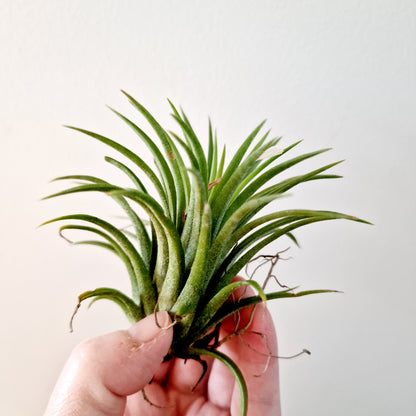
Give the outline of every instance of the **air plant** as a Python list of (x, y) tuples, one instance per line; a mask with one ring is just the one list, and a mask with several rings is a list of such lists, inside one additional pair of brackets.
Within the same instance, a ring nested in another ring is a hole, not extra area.
[[(243, 375), (235, 363), (217, 349), (219, 327), (224, 319), (246, 307), (273, 299), (298, 297), (311, 294), (332, 292), (328, 290), (297, 291), (294, 287), (269, 293), (254, 279), (234, 281), (234, 277), (267, 245), (285, 235), (297, 243), (293, 232), (300, 227), (317, 222), (338, 219), (367, 222), (352, 216), (330, 211), (302, 209), (288, 209), (260, 215), (261, 210), (296, 186), (309, 181), (339, 178), (326, 172), (340, 162), (335, 162), (302, 174), (280, 180), (280, 176), (294, 166), (330, 149), (323, 149), (290, 158), (286, 157), (300, 142), (284, 147), (279, 147), (280, 138), (269, 139), (269, 131), (259, 134), (265, 122), (260, 123), (242, 143), (226, 166), (225, 147), (220, 151), (216, 133), (209, 122), (208, 151), (205, 152), (187, 116), (170, 102), (173, 117), (181, 129), (181, 135), (166, 131), (146, 109), (132, 97), (124, 92), (129, 101), (144, 117), (150, 125), (158, 142), (149, 136), (135, 123), (117, 111), (111, 110), (135, 132), (152, 153), (156, 167), (152, 168), (141, 156), (114, 140), (81, 128), (69, 127), (102, 143), (116, 151), (124, 159), (130, 160), (131, 168), (122, 161), (107, 156), (104, 160), (129, 177), (131, 188), (122, 187), (95, 176), (73, 175), (58, 177), (56, 181), (76, 180), (79, 184), (44, 198), (84, 192), (98, 192), (106, 194), (116, 202), (129, 220), (133, 231), (126, 228), (121, 229), (101, 218), (87, 214), (68, 214), (43, 223), (66, 222), (60, 228), (61, 236), (67, 230), (83, 230), (96, 238), (74, 242), (102, 247), (119, 257), (124, 264), (131, 281), (131, 294), (126, 294), (114, 288), (103, 287), (81, 293), (77, 307), (86, 299), (98, 300), (107, 299), (116, 303), (123, 311), (130, 322), (134, 323), (157, 311), (168, 311), (174, 323), (174, 336), (167, 360), (173, 357), (198, 360), (206, 371), (206, 365), (201, 356), (214, 357), (226, 365), (235, 376), (241, 391), (241, 415), (247, 415), (247, 389)], [(235, 289), (250, 285), (257, 294), (229, 301)], [(150, 181), (153, 189), (147, 189), (142, 181), (144, 174)]]

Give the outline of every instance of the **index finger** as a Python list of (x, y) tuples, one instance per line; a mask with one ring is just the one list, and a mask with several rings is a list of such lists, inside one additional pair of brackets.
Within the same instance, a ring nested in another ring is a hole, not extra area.
[[(221, 325), (220, 338), (228, 340), (219, 347), (219, 350), (229, 356), (237, 365), (240, 369), (246, 382), (248, 391), (248, 415), (276, 416), (280, 415), (279, 376), (277, 354), (277, 340), (273, 320), (265, 304), (259, 304), (255, 307), (250, 306), (227, 318)], [(221, 395), (224, 406), (226, 401), (231, 402), (231, 415), (238, 415), (240, 402), (239, 397), (239, 388), (230, 372), (216, 359), (213, 364), (210, 380), (209, 388), (213, 391), (217, 390), (218, 382), (223, 386), (229, 385), (227, 389), (223, 388)], [(235, 292), (236, 299), (240, 296), (246, 297), (254, 294), (252, 288), (248, 287)]]

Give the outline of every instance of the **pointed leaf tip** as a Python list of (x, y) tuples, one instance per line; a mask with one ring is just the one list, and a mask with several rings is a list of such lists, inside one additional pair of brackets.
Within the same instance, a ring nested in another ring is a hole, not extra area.
[(124, 90), (122, 89), (119, 91), (123, 92), (121, 93), (124, 94), (130, 101), (133, 100), (133, 97)]
[(362, 223), (369, 225), (374, 225), (374, 224), (366, 220), (353, 216), (350, 216), (346, 218), (349, 219), (349, 220), (357, 222)]

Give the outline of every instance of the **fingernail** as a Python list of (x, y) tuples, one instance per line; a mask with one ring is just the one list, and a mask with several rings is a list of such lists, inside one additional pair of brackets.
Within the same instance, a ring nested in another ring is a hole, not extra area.
[(166, 311), (161, 311), (156, 314), (157, 320), (157, 321), (162, 328), (168, 327), (172, 322), (171, 318), (168, 312)]
[[(156, 312), (156, 316), (153, 314), (148, 316), (135, 324), (128, 330), (132, 337), (136, 340), (141, 343), (145, 343), (151, 341), (159, 335), (163, 328), (168, 326), (171, 322), (169, 314), (166, 311)], [(160, 327), (156, 324), (156, 318), (158, 323)]]

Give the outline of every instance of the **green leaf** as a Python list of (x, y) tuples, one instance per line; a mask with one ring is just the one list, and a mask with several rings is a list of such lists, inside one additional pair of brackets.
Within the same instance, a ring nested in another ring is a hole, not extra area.
[[(212, 161), (210, 167), (210, 182), (212, 182), (217, 179), (222, 174), (218, 175), (218, 144), (217, 135), (215, 131), (215, 135), (213, 139)], [(225, 148), (224, 146), (223, 157), (225, 160)], [(211, 134), (212, 136), (212, 132), (211, 130)]]
[[(276, 166), (268, 170), (258, 177), (252, 180), (252, 182), (248, 184), (234, 200), (230, 206), (225, 214), (226, 219), (245, 201), (252, 197), (256, 191), (269, 181), (274, 178), (279, 174), (285, 171), (289, 168), (305, 160), (327, 151), (331, 149), (324, 149), (317, 151), (308, 153), (291, 159), (287, 161), (283, 162)], [(286, 152), (298, 144), (298, 142), (285, 149), (284, 153)], [(272, 193), (276, 193), (276, 191)]]
[(75, 241), (70, 243), (73, 245), (88, 245), (95, 246), (107, 249), (109, 251), (117, 255), (118, 255), (116, 251), (112, 245), (108, 243), (102, 242), (104, 241), (94, 240), (81, 240), (79, 241)]
[(198, 317), (195, 321), (190, 331), (190, 336), (194, 341), (205, 334), (205, 328), (209, 325), (212, 318), (219, 310), (236, 289), (246, 286), (252, 286), (259, 294), (259, 298), (264, 302), (266, 301), (267, 297), (258, 283), (253, 280), (246, 280), (242, 281), (236, 281), (231, 283), (224, 287), (215, 294), (203, 308), (202, 310), (198, 312)]
[(116, 142), (110, 139), (98, 134), (91, 132), (87, 130), (74, 127), (70, 126), (64, 126), (76, 131), (78, 131), (91, 137), (111, 147), (119, 152), (129, 159), (145, 173), (149, 178), (153, 184), (161, 199), (162, 204), (166, 212), (169, 212), (169, 206), (165, 192), (164, 188), (157, 177), (149, 166), (136, 154), (130, 150)]
[(101, 299), (107, 299), (112, 301), (118, 305), (132, 324), (138, 321), (144, 317), (139, 306), (131, 299), (127, 296), (121, 292), (115, 289), (111, 288), (97, 288), (97, 289), (90, 291), (85, 292), (78, 296), (78, 303), (72, 317), (71, 316), (70, 327), (72, 333), (72, 324), (74, 317), (77, 312), (83, 301), (90, 298)]
[(176, 187), (177, 201), (176, 217), (175, 224), (179, 224), (181, 218), (181, 214), (185, 207), (185, 196), (184, 189), (186, 189), (186, 185), (187, 177), (184, 164), (181, 156), (168, 134), (150, 113), (147, 109), (138, 102), (131, 96), (124, 91), (122, 92), (129, 100), (132, 105), (145, 117), (159, 138), (166, 153), (166, 156), (172, 168), (174, 179), (174, 183)]
[(214, 179), (212, 177), (213, 169), (214, 149), (214, 141), (213, 137), (212, 124), (210, 119), (208, 119), (208, 148), (207, 163), (207, 167), (208, 171), (207, 172), (208, 178), (208, 182), (210, 182)]
[(209, 204), (205, 202), (198, 239), (198, 243), (193, 263), (188, 277), (186, 281), (185, 285), (171, 310), (174, 313), (180, 316), (184, 316), (180, 323), (181, 328), (185, 331), (190, 327), (199, 302), (203, 296), (207, 284), (205, 278), (206, 274), (207, 256), (210, 245), (211, 221), (211, 210)]
[[(300, 227), (316, 222), (337, 219), (339, 219), (331, 215), (331, 213), (328, 215), (317, 216), (296, 221), (289, 225), (281, 229), (279, 227), (278, 229), (259, 241), (250, 249), (233, 262), (230, 261), (226, 272), (215, 279), (212, 279), (211, 288), (208, 289), (209, 293), (208, 296), (212, 296), (212, 293), (215, 293), (230, 282), (247, 263), (263, 248), (270, 243), (276, 240), (280, 237)], [(230, 255), (233, 259), (236, 257), (235, 253), (231, 253)], [(353, 217), (347, 219), (359, 220)], [(235, 250), (239, 250), (238, 245)]]
[[(70, 242), (75, 245), (84, 244), (94, 245), (103, 247), (108, 249), (114, 252), (123, 262), (128, 272), (130, 278), (132, 289), (132, 296), (134, 301), (138, 303), (140, 302), (140, 296), (138, 284), (136, 276), (131, 262), (129, 257), (118, 243), (106, 233), (99, 229), (92, 227), (81, 225), (74, 224), (65, 225), (60, 228), (59, 233), (65, 240)], [(109, 243), (104, 243), (100, 241), (91, 241), (89, 240), (77, 242), (73, 242), (67, 239), (62, 233), (66, 230), (80, 230), (90, 232), (98, 235), (105, 239)]]
[(245, 203), (237, 210), (234, 213), (223, 226), (213, 242), (208, 255), (208, 262), (209, 278), (213, 275), (223, 260), (224, 256), (238, 240), (234, 236), (234, 232), (238, 232), (238, 230), (246, 216), (258, 207), (263, 206), (282, 195), (269, 195), (269, 196), (250, 200)]
[(191, 125), (184, 114), (184, 120), (176, 115), (173, 115), (174, 118), (180, 126), (192, 149), (198, 164), (198, 169), (206, 187), (208, 183), (207, 162), (201, 145)]
[(216, 350), (209, 349), (191, 348), (188, 352), (196, 354), (199, 356), (206, 356), (215, 358), (222, 362), (227, 368), (231, 371), (235, 378), (240, 390), (240, 416), (247, 416), (248, 401), (248, 397), (247, 386), (243, 376), (239, 368), (229, 357), (222, 353)]
[(324, 166), (318, 169), (309, 172), (305, 174), (293, 177), (280, 182), (280, 183), (270, 186), (254, 195), (257, 196), (263, 196), (272, 193), (280, 193), (287, 192), (288, 190), (301, 183), (316, 179), (317, 179), (318, 174), (320, 179), (322, 179), (322, 175), (319, 175), (321, 173), (343, 162), (342, 160)]
[[(225, 164), (226, 151), (226, 147), (224, 144), (223, 148), (223, 152), (222, 150), (220, 161), (217, 170), (217, 175), (216, 173), (217, 179), (219, 179), (221, 178), (221, 181), (217, 183), (220, 183), (223, 179), (223, 172)], [(210, 198), (214, 198), (213, 196)]]
[(184, 225), (189, 235), (185, 235), (181, 239), (185, 252), (185, 270), (189, 270), (190, 265), (191, 266), (194, 259), (198, 243), (198, 238), (200, 231), (200, 225), (202, 220), (204, 205), (207, 199), (207, 190), (203, 183), (203, 179), (202, 178), (197, 170), (189, 170), (193, 174), (192, 191), (192, 205), (189, 213), (190, 215), (189, 219), (191, 223)]
[[(244, 179), (237, 189), (235, 193), (232, 201), (242, 192), (244, 188), (256, 178), (264, 170), (272, 163), (293, 148), (298, 145), (302, 141), (298, 141), (282, 150), (282, 152), (266, 159), (252, 172)], [(280, 137), (276, 139), (278, 143), (282, 138)]]
[(165, 192), (167, 196), (170, 208), (170, 212), (171, 218), (174, 221), (176, 217), (176, 191), (175, 182), (171, 171), (164, 157), (152, 139), (141, 129), (137, 125), (114, 109), (110, 108), (115, 114), (119, 117), (139, 136), (153, 154), (155, 162), (163, 181)]
[(223, 223), (224, 216), (227, 211), (227, 209), (229, 202), (232, 198), (236, 189), (241, 182), (258, 164), (258, 157), (266, 150), (272, 146), (271, 142), (267, 143), (267, 144), (252, 151), (246, 159), (240, 165), (236, 167), (234, 171), (224, 183), (224, 177), (221, 182), (217, 185), (219, 190), (216, 191), (216, 199), (213, 199), (212, 204), (213, 223), (217, 225), (214, 230), (214, 237), (217, 235)]
[(106, 181), (94, 176), (88, 175), (65, 175), (67, 176), (62, 176), (52, 179), (51, 183), (52, 182), (60, 181), (65, 180), (73, 180), (84, 181), (99, 184), (109, 184)]
[(198, 161), (195, 156), (188, 144), (177, 135), (173, 132), (169, 132), (172, 137), (176, 140), (185, 151), (194, 170), (198, 170)]
[(198, 206), (198, 202), (196, 199), (196, 194), (197, 190), (193, 187), (192, 187), (188, 206), (186, 211), (184, 214), (185, 219), (184, 226), (181, 233), (181, 241), (183, 248), (185, 252), (185, 270), (188, 263), (186, 259), (187, 255), (186, 254), (191, 237), (193, 227), (194, 219), (194, 213)]
[(217, 215), (214, 209), (217, 199), (218, 195), (221, 195), (225, 186), (230, 178), (237, 169), (247, 150), (266, 121), (261, 122), (238, 149), (228, 166), (223, 175), (222, 172), (222, 168), (224, 161), (225, 153), (225, 149), (224, 147), (223, 155), (221, 163), (220, 172), (217, 172), (217, 176), (222, 176), (222, 180), (219, 184), (215, 186), (210, 198), (210, 202), (212, 203), (213, 213), (213, 219), (217, 218)]
[[(135, 212), (131, 208), (125, 199), (119, 196), (113, 196), (113, 198), (121, 207), (125, 212), (132, 223), (135, 231), (137, 240), (139, 243), (141, 254), (147, 265), (150, 260), (150, 256), (151, 244), (149, 236), (145, 227), (142, 221)], [(69, 179), (82, 179), (93, 183), (98, 186), (82, 185), (78, 187), (68, 189), (43, 198), (46, 199), (54, 197), (77, 192), (92, 191), (108, 192), (110, 190), (119, 188), (114, 186), (103, 180), (92, 176), (71, 175), (69, 176), (54, 179), (56, 180)]]
[(132, 264), (136, 276), (141, 304), (146, 315), (153, 313), (156, 303), (156, 294), (147, 269), (140, 255), (132, 244), (122, 232), (109, 223), (97, 217), (83, 214), (73, 214), (52, 219), (41, 224), (42, 226), (48, 224), (59, 221), (70, 220), (78, 220), (88, 222), (97, 225), (109, 233), (119, 243), (121, 247), (128, 256)]
[[(218, 324), (228, 317), (240, 310), (249, 306), (255, 305), (263, 301), (262, 296), (250, 296), (252, 297), (243, 298), (234, 303), (232, 302), (226, 303), (221, 307), (204, 328), (200, 328), (198, 332), (195, 332), (193, 339), (194, 341), (198, 338), (207, 333)], [(295, 298), (314, 294), (333, 293), (339, 293), (338, 291), (332, 290), (311, 290), (296, 292), (292, 292), (297, 288), (290, 288), (280, 291), (266, 294), (266, 299), (268, 300), (288, 298)]]
[(145, 193), (148, 193), (145, 187), (142, 182), (132, 170), (122, 163), (117, 160), (107, 156), (105, 158), (106, 161), (119, 169), (125, 173), (130, 179), (136, 188), (138, 190)]
[(134, 201), (143, 207), (150, 216), (153, 223), (159, 223), (163, 229), (168, 243), (169, 257), (169, 263), (165, 278), (158, 300), (158, 306), (160, 310), (169, 310), (175, 302), (183, 283), (182, 277), (184, 262), (184, 257), (180, 237), (175, 226), (169, 218), (164, 214), (163, 210), (155, 200), (147, 195), (132, 189), (118, 189), (111, 192), (110, 194), (118, 195), (126, 197)]
[[(352, 216), (332, 211), (316, 210), (306, 210), (297, 209), (293, 210), (286, 210), (280, 211), (263, 216), (252, 221), (239, 228), (233, 236), (228, 247), (229, 249), (239, 242), (239, 250), (240, 252), (246, 247), (259, 240), (263, 237), (275, 231), (282, 226), (295, 221), (307, 218), (316, 217), (325, 217), (331, 219), (344, 219), (359, 222), (364, 222), (364, 221)], [(268, 222), (266, 226), (253, 232), (246, 240), (241, 241), (242, 238), (258, 227)]]

